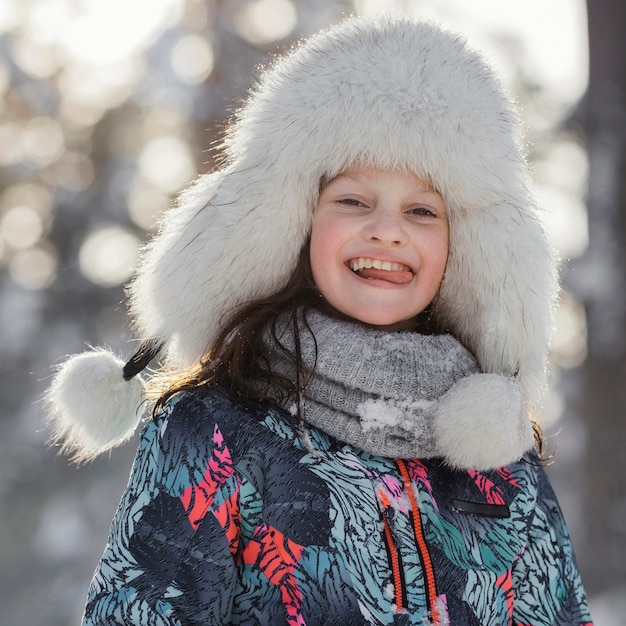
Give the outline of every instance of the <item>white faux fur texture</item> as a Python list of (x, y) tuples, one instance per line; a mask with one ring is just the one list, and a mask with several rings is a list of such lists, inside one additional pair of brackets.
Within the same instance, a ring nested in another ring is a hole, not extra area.
[(232, 126), (225, 142), (226, 165), (221, 171), (199, 178), (166, 216), (161, 232), (147, 248), (130, 291), (131, 307), (141, 337), (159, 337), (167, 342), (169, 363), (182, 367), (198, 360), (237, 304), (272, 293), (286, 283), (308, 234), (321, 178), (334, 176), (349, 164), (359, 161), (382, 167), (403, 167), (430, 179), (447, 203), (451, 227), (451, 251), (435, 314), (476, 355), (483, 371), (516, 377), (527, 400), (536, 401), (544, 385), (545, 363), (552, 323), (552, 310), (557, 288), (554, 256), (547, 242), (529, 186), (527, 166), (521, 152), (516, 112), (486, 63), (457, 36), (404, 17), (353, 18), (312, 38), (266, 71)]
[(110, 352), (99, 349), (71, 356), (60, 366), (45, 397), (48, 407), (53, 441), (61, 444), (61, 452), (69, 453), (77, 463), (90, 461), (102, 453), (126, 441), (134, 432), (142, 416), (144, 383), (140, 375), (127, 382), (122, 377), (124, 362)]
[(507, 465), (520, 459), (524, 453), (533, 448), (534, 442), (532, 427), (518, 385), (510, 378), (494, 374), (474, 374), (460, 380), (440, 399), (433, 423), (436, 440), (447, 463), (455, 469), (472, 468), (483, 471)]

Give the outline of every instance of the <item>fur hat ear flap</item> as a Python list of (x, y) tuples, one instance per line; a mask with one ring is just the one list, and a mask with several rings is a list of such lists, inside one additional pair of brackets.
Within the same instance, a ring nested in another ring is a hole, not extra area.
[[(124, 442), (131, 437), (140, 421), (144, 410), (144, 380), (137, 373), (142, 367), (138, 369), (136, 356), (126, 364), (108, 350), (96, 349), (91, 351), (71, 356), (60, 366), (44, 398), (47, 405), (52, 433), (51, 438), (53, 442), (60, 444), (62, 453), (67, 453), (78, 463), (91, 461), (100, 454)], [(143, 368), (150, 360), (143, 358)]]
[(456, 469), (472, 468), (483, 471), (507, 465), (520, 459), (534, 444), (532, 424), (523, 401), (520, 386), (514, 379), (496, 374), (475, 374), (461, 379), (442, 396), (438, 403), (434, 421), (435, 437), (448, 465)]

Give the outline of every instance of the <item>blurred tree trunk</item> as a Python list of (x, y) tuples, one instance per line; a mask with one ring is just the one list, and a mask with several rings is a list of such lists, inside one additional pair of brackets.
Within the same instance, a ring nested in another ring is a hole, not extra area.
[(589, 249), (579, 268), (578, 282), (585, 301), (588, 330), (588, 356), (581, 373), (581, 407), (587, 423), (588, 435), (586, 470), (587, 541), (580, 552), (586, 585), (590, 593), (626, 589), (626, 252), (626, 2), (622, 0), (587, 0), (590, 53), (590, 78), (584, 116), (589, 164), (588, 212), (589, 216)]

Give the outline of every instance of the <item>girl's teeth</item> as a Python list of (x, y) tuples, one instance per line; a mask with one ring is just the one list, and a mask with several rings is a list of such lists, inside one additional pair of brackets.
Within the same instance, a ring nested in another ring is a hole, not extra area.
[(349, 264), (351, 269), (356, 272), (364, 268), (370, 268), (381, 269), (387, 271), (405, 271), (408, 269), (404, 265), (376, 259), (366, 258), (361, 257), (356, 259), (351, 260)]

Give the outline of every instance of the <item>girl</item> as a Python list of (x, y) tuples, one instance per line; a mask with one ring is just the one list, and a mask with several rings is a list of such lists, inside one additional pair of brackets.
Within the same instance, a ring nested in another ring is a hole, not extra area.
[(322, 624), (583, 625), (591, 622), (565, 523), (540, 461), (542, 436), (536, 410), (542, 392), (556, 282), (554, 264), (531, 194), (514, 109), (484, 61), (458, 37), (430, 25), (400, 18), (351, 19), (303, 43), (266, 72), (226, 136), (222, 169), (198, 180), (180, 199), (147, 249), (130, 290), (131, 311), (145, 343), (126, 365), (103, 350), (73, 357), (60, 369), (49, 394), (59, 439), (83, 461), (128, 438), (136, 424), (142, 384), (137, 374), (161, 351), (168, 381), (143, 432), (131, 477), (112, 525), (108, 543), (89, 590), (84, 624)]

